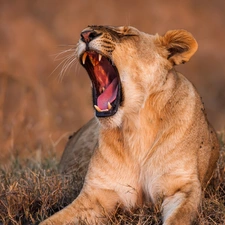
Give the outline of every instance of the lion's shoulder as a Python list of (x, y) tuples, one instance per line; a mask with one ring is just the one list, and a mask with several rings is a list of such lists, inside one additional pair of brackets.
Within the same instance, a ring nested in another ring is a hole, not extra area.
[(59, 169), (61, 173), (71, 173), (75, 171), (80, 172), (85, 175), (86, 174), (89, 162), (94, 150), (98, 143), (99, 127), (96, 118), (92, 118), (89, 122), (82, 127), (70, 137), (68, 142), (63, 153), (59, 166)]

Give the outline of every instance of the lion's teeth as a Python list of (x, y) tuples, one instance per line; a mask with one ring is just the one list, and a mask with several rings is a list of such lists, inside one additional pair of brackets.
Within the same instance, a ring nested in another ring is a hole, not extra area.
[(101, 109), (96, 105), (94, 105), (94, 108), (99, 112), (101, 112)]
[(102, 57), (102, 55), (100, 53), (98, 56), (99, 63), (101, 61)]
[(108, 103), (108, 109), (109, 111), (112, 107), (111, 103), (109, 101)]
[(84, 66), (86, 59), (86, 58), (88, 54), (85, 52), (84, 53), (82, 57), (82, 62)]
[(101, 110), (97, 105), (96, 105), (94, 105), (94, 108), (99, 112), (105, 112), (110, 110), (108, 109)]

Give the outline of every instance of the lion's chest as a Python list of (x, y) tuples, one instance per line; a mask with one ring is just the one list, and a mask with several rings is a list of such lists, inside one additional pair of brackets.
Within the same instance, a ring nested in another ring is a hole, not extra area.
[[(125, 145), (124, 151), (130, 153), (131, 164), (136, 165), (132, 169), (131, 175), (132, 174), (130, 178), (134, 181), (133, 179), (134, 177), (136, 182), (132, 182), (133, 188), (138, 196), (141, 197), (145, 196), (146, 200), (155, 202), (156, 199), (160, 196), (163, 191), (162, 189), (164, 181), (163, 182), (164, 176), (164, 163), (161, 156), (152, 152), (151, 151), (155, 144), (155, 140), (156, 138), (154, 134), (149, 131), (145, 130), (143, 131), (139, 130), (132, 135), (132, 133), (130, 133), (128, 140)], [(140, 202), (137, 197), (137, 202)], [(127, 175), (127, 180), (129, 177)], [(128, 170), (126, 173), (128, 174)]]
[[(189, 179), (190, 168), (184, 166), (185, 162), (181, 164), (179, 158), (176, 159), (171, 151), (172, 147), (166, 139), (161, 145), (159, 140), (154, 135), (149, 132), (145, 131), (145, 133), (137, 132), (135, 136), (130, 136), (129, 146), (125, 146), (130, 149), (125, 149), (125, 151), (129, 151), (132, 156), (131, 159), (131, 164), (136, 166), (134, 167), (129, 167), (132, 169), (130, 178), (134, 181), (131, 186), (135, 189), (139, 196), (145, 196), (145, 200), (155, 203), (164, 196), (172, 194), (177, 187), (183, 182), (186, 182), (186, 179)], [(148, 137), (145, 135), (148, 134)], [(135, 180), (132, 179), (135, 177)]]

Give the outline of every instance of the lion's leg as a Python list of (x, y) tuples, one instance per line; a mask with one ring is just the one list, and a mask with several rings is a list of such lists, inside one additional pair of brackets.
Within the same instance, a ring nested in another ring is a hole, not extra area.
[(165, 197), (165, 198), (162, 205), (163, 217), (163, 221), (164, 221), (163, 225), (190, 225), (195, 217), (200, 203), (201, 195), (201, 187), (200, 182), (196, 181), (195, 183), (191, 183), (187, 184), (183, 187), (180, 188), (174, 195)]
[(115, 208), (119, 200), (118, 195), (113, 191), (101, 189), (94, 190), (94, 188), (90, 191), (83, 190), (77, 198), (72, 203), (62, 210), (50, 217), (39, 225), (73, 225), (80, 224), (84, 221), (88, 224), (105, 224), (107, 217)]

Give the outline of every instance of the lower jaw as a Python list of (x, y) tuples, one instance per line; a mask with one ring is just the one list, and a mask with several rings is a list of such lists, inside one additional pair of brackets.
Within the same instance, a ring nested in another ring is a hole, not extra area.
[[(96, 104), (94, 104), (95, 113), (96, 117), (104, 118), (105, 117), (111, 117), (118, 113), (119, 108), (121, 107), (122, 101), (122, 93), (120, 88), (119, 91), (118, 90), (116, 101), (115, 99), (112, 103), (108, 103), (109, 105), (108, 104), (108, 109), (101, 110), (97, 105), (97, 101), (96, 100)], [(96, 109), (97, 107), (97, 111)]]
[(122, 110), (119, 108), (116, 113), (112, 116), (104, 117), (100, 117), (96, 116), (99, 122), (100, 126), (103, 130), (103, 131), (107, 132), (109, 129), (113, 129), (121, 127), (122, 123), (123, 114), (123, 110)]
[(114, 111), (116, 112), (109, 110), (111, 111), (104, 111), (100, 112), (96, 111), (95, 112), (96, 117), (104, 117), (102, 118), (107, 117), (111, 117), (117, 113), (117, 110)]

